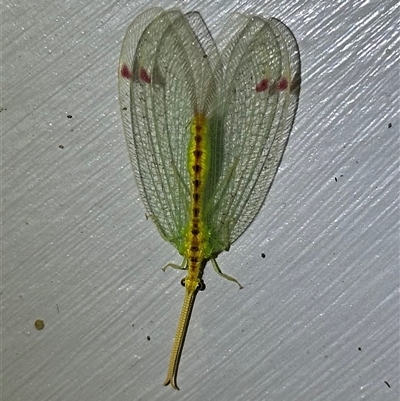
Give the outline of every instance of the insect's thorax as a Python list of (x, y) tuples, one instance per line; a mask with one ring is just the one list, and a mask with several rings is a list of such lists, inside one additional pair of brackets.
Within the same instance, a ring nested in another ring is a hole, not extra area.
[(184, 250), (184, 255), (188, 262), (188, 275), (185, 281), (186, 288), (193, 286), (193, 290), (197, 287), (199, 274), (202, 262), (209, 257), (209, 237), (207, 225), (204, 219), (205, 189), (210, 160), (210, 147), (208, 135), (208, 126), (207, 119), (204, 114), (198, 113), (193, 118), (190, 127), (190, 139), (188, 147), (188, 173), (190, 180), (190, 199), (189, 222), (186, 230)]

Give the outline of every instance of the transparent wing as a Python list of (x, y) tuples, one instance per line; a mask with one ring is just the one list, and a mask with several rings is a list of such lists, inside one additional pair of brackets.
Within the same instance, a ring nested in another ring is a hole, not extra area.
[(275, 19), (265, 20), (261, 18), (236, 15), (229, 21), (219, 42), (223, 44), (224, 49), (221, 53), (224, 72), (223, 83), (216, 99), (210, 121), (213, 136), (212, 149), (215, 156), (208, 190), (207, 219), (211, 231), (212, 247), (216, 254), (227, 248), (245, 231), (260, 209), (270, 188), (283, 154), (294, 119), (300, 88), (300, 59), (296, 41), (289, 29), (282, 23)]
[[(215, 67), (218, 63), (218, 53), (212, 39), (199, 14), (194, 12), (184, 16), (179, 10), (165, 11), (153, 9), (137, 18), (128, 30), (122, 48), (119, 71), (119, 93), (126, 138), (131, 159), (143, 202), (150, 216), (156, 224), (162, 236), (173, 244), (179, 249), (184, 237), (184, 233), (189, 217), (190, 186), (187, 171), (187, 158), (190, 122), (196, 112), (206, 112), (207, 105), (211, 103), (215, 84)], [(138, 19), (140, 23), (140, 28), (135, 24)]]
[(125, 134), (130, 132), (132, 136), (131, 106), (130, 105), (130, 92), (131, 82), (133, 78), (133, 63), (136, 49), (143, 32), (150, 23), (154, 19), (164, 11), (160, 8), (152, 8), (139, 15), (130, 25), (127, 30), (122, 44), (118, 70), (118, 78), (119, 100)]

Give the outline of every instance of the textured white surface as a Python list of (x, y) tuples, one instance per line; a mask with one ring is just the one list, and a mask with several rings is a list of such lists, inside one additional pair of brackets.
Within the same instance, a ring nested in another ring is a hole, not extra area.
[[(398, 178), (399, 148), (399, 39), (398, 32), (399, 4), (395, 1), (250, 1), (246, 2), (144, 1), (33, 1), (2, 2), (2, 90), (1, 109), (2, 159), (2, 401), (29, 400), (195, 400), (344, 401), (348, 400), (395, 401), (399, 399), (399, 201)], [(278, 17), (291, 28), (299, 43), (302, 60), (302, 91), (295, 125), (283, 161), (265, 206), (250, 229), (218, 260), (221, 268), (241, 281), (245, 288), (241, 291), (208, 268), (205, 277), (208, 290), (198, 295), (184, 350), (179, 377), (180, 392), (162, 386), (183, 295), (180, 272), (159, 269), (168, 262), (181, 262), (178, 253), (161, 239), (151, 221), (146, 221), (129, 163), (118, 109), (116, 72), (121, 42), (131, 20), (143, 9), (155, 5), (200, 11), (215, 36), (229, 14), (236, 11)], [(38, 332), (33, 325), (38, 317), (45, 321), (45, 329)]]

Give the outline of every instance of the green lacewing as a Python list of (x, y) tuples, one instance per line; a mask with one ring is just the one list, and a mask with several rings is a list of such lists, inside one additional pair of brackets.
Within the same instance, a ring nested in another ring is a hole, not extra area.
[(172, 350), (167, 377), (164, 383), (178, 390), (177, 373), (192, 310), (197, 293), (205, 288), (202, 276), (208, 260), (219, 275), (240, 285), (237, 280), (221, 272), (215, 258), (231, 246), (247, 228), (260, 210), (276, 174), (294, 121), (300, 90), (300, 58), (297, 43), (291, 31), (279, 20), (236, 14), (229, 19), (216, 42), (198, 12), (183, 13), (177, 9), (167, 10), (152, 8), (139, 15), (130, 25), (123, 41), (119, 64), (119, 98), (124, 129), (130, 157), (142, 200), (148, 215), (157, 227), (162, 238), (171, 243), (183, 257), (182, 265), (167, 264), (164, 269), (169, 266), (187, 271), (182, 283), (185, 288), (185, 297)]

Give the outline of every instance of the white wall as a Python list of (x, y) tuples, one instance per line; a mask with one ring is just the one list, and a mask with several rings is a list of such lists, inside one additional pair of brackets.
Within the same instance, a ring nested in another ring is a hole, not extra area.
[[(256, 1), (178, 1), (21, 1), (2, 2), (2, 96), (1, 103), (2, 165), (2, 401), (29, 400), (143, 400), (344, 401), (351, 400), (394, 401), (399, 399), (399, 298), (399, 192), (398, 188), (399, 124), (398, 9), (397, 1)], [(205, 277), (208, 290), (198, 295), (183, 354), (179, 377), (180, 392), (162, 386), (182, 299), (181, 272), (159, 269), (169, 262), (181, 263), (178, 253), (160, 238), (153, 224), (145, 216), (128, 159), (117, 100), (117, 68), (120, 46), (127, 27), (136, 14), (153, 5), (199, 10), (215, 36), (230, 12), (240, 12), (278, 17), (290, 27), (298, 40), (302, 61), (302, 92), (294, 128), (280, 169), (263, 209), (248, 231), (218, 261), (223, 271), (236, 277), (246, 287), (242, 290), (219, 277), (208, 266)], [(33, 327), (36, 319), (43, 319), (46, 327), (40, 332)]]

